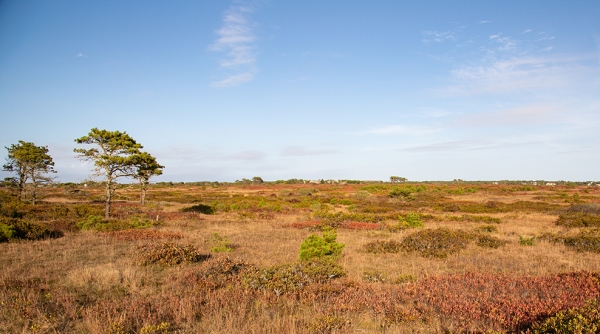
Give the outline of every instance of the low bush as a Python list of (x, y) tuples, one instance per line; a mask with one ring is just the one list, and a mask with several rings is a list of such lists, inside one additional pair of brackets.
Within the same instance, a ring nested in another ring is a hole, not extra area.
[(198, 204), (193, 206), (181, 209), (180, 211), (183, 212), (192, 212), (205, 214), (210, 215), (215, 214), (215, 209), (211, 206), (203, 204)]
[(158, 222), (139, 216), (135, 215), (127, 220), (113, 219), (105, 219), (100, 216), (90, 215), (85, 221), (77, 222), (77, 227), (82, 230), (91, 230), (99, 232), (107, 232), (131, 229), (140, 229), (152, 227), (158, 225)]
[(600, 215), (587, 213), (588, 212), (570, 212), (568, 213), (561, 214), (556, 222), (556, 225), (561, 226), (572, 228), (579, 227), (600, 227)]
[(324, 257), (337, 258), (341, 255), (342, 249), (346, 245), (336, 242), (337, 235), (334, 229), (330, 227), (324, 227), (323, 230), (322, 237), (312, 234), (303, 241), (300, 247), (300, 260), (309, 260), (313, 258), (320, 258)]
[(424, 186), (403, 185), (403, 186), (393, 186), (389, 192), (389, 197), (395, 198), (412, 199), (412, 194), (427, 190), (425, 186)]
[(389, 241), (380, 240), (374, 241), (368, 243), (363, 246), (363, 251), (367, 253), (379, 254), (380, 253), (399, 253), (403, 249), (402, 244), (396, 241), (391, 240)]
[(526, 237), (519, 235), (519, 244), (525, 246), (532, 246), (535, 244), (536, 236), (528, 237)]
[(158, 325), (146, 325), (140, 329), (140, 334), (167, 334), (171, 331), (171, 327), (169, 323), (163, 322)]
[(209, 242), (211, 245), (210, 251), (217, 253), (226, 252), (232, 252), (235, 250), (234, 249), (228, 237), (223, 235), (223, 236), (217, 233), (214, 233), (209, 240)]
[(125, 240), (129, 241), (138, 240), (147, 240), (170, 239), (180, 239), (184, 236), (180, 233), (169, 232), (152, 229), (138, 230), (140, 229), (129, 229), (127, 230), (123, 230), (108, 232), (105, 233), (106, 236), (119, 240)]
[(27, 205), (21, 201), (15, 200), (10, 200), (12, 201), (0, 202), (0, 217), (17, 218), (23, 218), (25, 209)]
[[(584, 305), (586, 300), (597, 299), (600, 295), (599, 277), (597, 273), (578, 272), (557, 274), (549, 276), (519, 276), (494, 273), (472, 273), (429, 277), (409, 286), (409, 290), (416, 303), (421, 303), (431, 306), (437, 313), (456, 319), (454, 333), (488, 333), (489, 329), (497, 332), (520, 333), (532, 327), (532, 323), (563, 310)], [(536, 333), (597, 333), (593, 331), (555, 331), (549, 330)], [(595, 311), (589, 310), (588, 317)]]
[(310, 323), (307, 328), (309, 333), (321, 334), (336, 333), (348, 327), (351, 323), (351, 321), (343, 317), (335, 315), (326, 315), (314, 318)]
[(40, 224), (29, 222), (15, 218), (0, 218), (0, 242), (6, 242), (12, 240), (37, 240), (51, 238), (57, 238), (63, 235), (60, 231), (51, 230)]
[(585, 306), (561, 311), (543, 321), (535, 323), (528, 332), (533, 334), (552, 333), (596, 333), (600, 332), (600, 306), (595, 299), (587, 302)]
[(600, 253), (600, 229), (593, 229), (591, 230), (587, 230), (581, 231), (577, 234), (572, 236), (566, 236), (562, 238), (564, 245), (573, 249), (579, 252), (583, 252), (585, 251), (589, 252)]
[(583, 203), (579, 204), (574, 204), (569, 207), (566, 211), (569, 212), (575, 212), (591, 214), (600, 215), (600, 204), (596, 203)]
[(368, 191), (362, 190), (358, 190), (354, 195), (355, 198), (359, 200), (365, 200), (371, 196), (371, 195)]
[(308, 261), (300, 261), (293, 263), (278, 265), (262, 269), (256, 269), (242, 276), (242, 281), (245, 286), (254, 290), (274, 292), (278, 296), (283, 294), (296, 292), (313, 283), (323, 283), (329, 280), (344, 276), (345, 272), (339, 264), (330, 258), (314, 258)]
[(214, 290), (238, 284), (240, 280), (239, 276), (256, 268), (242, 260), (225, 257), (226, 258), (210, 259), (202, 263), (200, 267), (189, 272), (178, 279), (184, 284), (196, 284), (202, 287), (210, 290)]
[(484, 225), (476, 228), (477, 231), (482, 232), (493, 233), (498, 232), (498, 228), (492, 225)]
[(481, 215), (463, 215), (461, 216), (446, 216), (445, 219), (452, 221), (464, 221), (480, 223), (487, 223), (500, 224), (502, 219), (498, 218), (489, 216)]
[(147, 244), (136, 247), (137, 252), (136, 257), (136, 263), (140, 265), (154, 265), (171, 266), (186, 262), (199, 262), (204, 261), (210, 258), (210, 254), (204, 254), (194, 246), (189, 244), (183, 245), (167, 242), (159, 244)]
[(433, 230), (422, 230), (406, 237), (401, 242), (401, 246), (405, 251), (417, 253), (425, 257), (442, 258), (446, 258), (450, 255), (458, 252), (466, 248), (469, 242), (474, 239), (474, 235), (468, 233), (460, 230), (452, 230), (444, 228), (440, 228)]
[(298, 194), (301, 196), (312, 196), (312, 194), (316, 193), (318, 190), (314, 188), (301, 188), (299, 189), (298, 190)]
[(423, 228), (424, 224), (419, 214), (410, 212), (403, 217), (401, 215), (399, 218), (399, 225), (405, 228)]
[(486, 235), (479, 235), (481, 236), (477, 236), (476, 244), (481, 247), (493, 248), (495, 249), (500, 247), (503, 246), (509, 242), (502, 240), (501, 240), (495, 237), (490, 236)]

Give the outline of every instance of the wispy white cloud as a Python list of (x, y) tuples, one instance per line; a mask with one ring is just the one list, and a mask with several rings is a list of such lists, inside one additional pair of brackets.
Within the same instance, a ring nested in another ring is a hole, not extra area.
[(399, 149), (396, 151), (405, 152), (421, 153), (440, 152), (472, 151), (490, 150), (512, 148), (535, 145), (543, 142), (544, 140), (528, 138), (510, 138), (506, 140), (496, 140), (484, 138), (475, 138), (473, 139), (458, 140), (439, 142), (416, 146), (411, 146)]
[(241, 84), (250, 81), (254, 79), (255, 71), (249, 71), (241, 73), (232, 75), (222, 80), (213, 82), (209, 85), (212, 87), (219, 88), (223, 88), (240, 85)]
[(307, 156), (322, 155), (335, 153), (338, 151), (332, 150), (322, 150), (308, 149), (304, 147), (300, 146), (290, 146), (283, 148), (281, 152), (281, 155), (286, 156)]
[(458, 126), (474, 127), (489, 126), (530, 126), (541, 125), (555, 122), (558, 115), (561, 109), (557, 106), (551, 105), (531, 105), (514, 108), (506, 109), (473, 114), (464, 116), (454, 123)]
[(233, 74), (222, 80), (212, 82), (210, 86), (220, 88), (235, 86), (253, 80), (257, 72), (256, 65), (256, 57), (257, 53), (256, 38), (254, 31), (255, 23), (252, 22), (249, 17), (252, 12), (252, 8), (248, 6), (233, 6), (225, 12), (223, 19), (223, 25), (220, 29), (216, 31), (218, 38), (208, 49), (211, 51), (225, 54), (220, 60), (220, 67), (238, 72)]
[(599, 72), (580, 64), (580, 59), (568, 58), (558, 58), (534, 56), (525, 54), (500, 60), (493, 58), (489, 60), (481, 60), (479, 64), (459, 67), (451, 71), (451, 77), (453, 84), (441, 90), (441, 95), (452, 96), (486, 94), (493, 94), (533, 89), (562, 87), (570, 83), (589, 76), (593, 72)]
[(531, 29), (527, 29), (522, 32), (521, 33), (521, 34), (525, 34), (533, 31)]
[(431, 127), (416, 126), (396, 125), (387, 126), (378, 128), (370, 128), (359, 133), (362, 134), (368, 134), (389, 135), (398, 134), (419, 135), (431, 133), (439, 131), (439, 129)]
[(477, 23), (482, 24), (490, 23), (493, 21), (486, 20), (482, 20)]
[(87, 58), (87, 56), (81, 53), (79, 53), (74, 57), (79, 58)]
[(517, 45), (517, 41), (509, 37), (503, 36), (502, 37), (502, 33), (499, 33), (494, 35), (490, 35), (490, 40), (499, 45), (497, 48), (498, 51), (509, 51), (515, 49)]
[(445, 31), (441, 32), (437, 31), (424, 31), (423, 34), (425, 36), (422, 40), (424, 43), (437, 42), (437, 43), (449, 40), (451, 40), (455, 41), (456, 39), (456, 31)]

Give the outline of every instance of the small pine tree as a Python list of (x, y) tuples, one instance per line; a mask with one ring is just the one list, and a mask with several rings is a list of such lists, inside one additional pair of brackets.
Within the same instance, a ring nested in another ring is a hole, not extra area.
[(336, 242), (337, 234), (333, 228), (327, 226), (323, 228), (322, 237), (317, 235), (313, 234), (306, 238), (301, 245), (300, 250), (300, 260), (309, 260), (315, 258), (322, 258), (326, 257), (333, 258), (338, 258), (341, 254), (342, 249), (346, 245)]

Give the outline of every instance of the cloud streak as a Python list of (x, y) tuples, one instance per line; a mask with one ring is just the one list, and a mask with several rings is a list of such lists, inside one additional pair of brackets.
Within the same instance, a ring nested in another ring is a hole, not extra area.
[(562, 87), (582, 77), (589, 76), (590, 69), (582, 65), (575, 59), (555, 59), (548, 57), (537, 57), (526, 55), (525, 56), (515, 57), (487, 62), (482, 62), (478, 65), (461, 67), (451, 71), (451, 78), (454, 83), (440, 91), (445, 96), (463, 96), (483, 94), (490, 94), (545, 88), (555, 88)]
[(389, 135), (397, 134), (418, 135), (427, 134), (439, 131), (440, 130), (435, 128), (429, 127), (415, 126), (395, 125), (383, 127), (377, 128), (371, 128), (367, 130), (361, 132), (360, 134), (366, 134)]
[(258, 71), (256, 67), (256, 57), (257, 53), (256, 38), (254, 31), (255, 24), (251, 21), (249, 17), (252, 12), (252, 8), (245, 6), (233, 6), (224, 13), (222, 27), (216, 31), (218, 38), (213, 44), (209, 46), (209, 50), (223, 55), (220, 60), (220, 67), (235, 72), (234, 74), (230, 74), (224, 79), (212, 82), (210, 87), (221, 88), (235, 86), (253, 80), (255, 75)]
[(420, 153), (443, 152), (466, 151), (471, 151), (488, 150), (520, 147), (533, 145), (542, 143), (542, 140), (520, 140), (522, 139), (505, 141), (492, 141), (484, 139), (470, 139), (466, 140), (460, 140), (440, 142), (425, 145), (413, 146), (399, 149), (396, 151), (405, 152)]
[(439, 43), (442, 42), (449, 40), (455, 41), (456, 39), (456, 31), (445, 31), (441, 32), (437, 31), (424, 31), (423, 34), (426, 37), (422, 39), (423, 42), (427, 44), (433, 42)]
[(532, 105), (520, 107), (480, 113), (468, 115), (458, 120), (455, 125), (462, 127), (501, 126), (532, 126), (548, 124), (556, 121), (558, 115), (560, 111), (556, 106), (542, 105)]
[(335, 153), (338, 151), (332, 150), (315, 150), (307, 149), (303, 147), (299, 146), (290, 146), (283, 148), (281, 152), (281, 155), (286, 156), (309, 156), (322, 155)]

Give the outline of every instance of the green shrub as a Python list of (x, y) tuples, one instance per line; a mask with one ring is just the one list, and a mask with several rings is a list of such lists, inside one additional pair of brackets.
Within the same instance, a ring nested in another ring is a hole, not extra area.
[(247, 287), (256, 290), (273, 292), (278, 296), (283, 294), (296, 292), (313, 283), (323, 283), (329, 280), (341, 277), (346, 274), (339, 264), (336, 263), (334, 259), (328, 258), (314, 258), (307, 261), (300, 261), (288, 264), (277, 265), (262, 269), (256, 269), (242, 276), (242, 283)]
[(25, 207), (26, 209), (26, 204), (20, 201), (16, 200), (4, 202), (0, 202), (0, 216), (11, 218), (23, 218)]
[(365, 200), (372, 195), (367, 191), (363, 190), (358, 190), (354, 195), (355, 198), (359, 200)]
[(444, 218), (451, 221), (464, 221), (482, 223), (487, 223), (500, 224), (502, 219), (483, 215), (463, 215), (461, 216), (448, 216)]
[(498, 230), (497, 227), (496, 227), (492, 225), (482, 225), (484, 226), (479, 226), (476, 230), (480, 232), (494, 233), (499, 231)]
[(226, 257), (224, 258), (212, 259), (205, 262), (198, 268), (195, 269), (182, 277), (183, 284), (187, 284), (191, 282), (202, 286), (211, 290), (214, 290), (238, 283), (237, 278), (242, 274), (254, 269), (253, 266), (239, 259), (231, 259)]
[(477, 237), (476, 244), (481, 247), (494, 248), (498, 248), (507, 244), (507, 241), (505, 241), (498, 239), (498, 238), (486, 235), (481, 235)]
[(146, 325), (140, 329), (140, 334), (168, 334), (170, 331), (170, 327), (169, 323), (163, 322), (161, 324), (157, 325)]
[(539, 239), (545, 241), (557, 244), (563, 244), (568, 247), (574, 250), (579, 252), (583, 252), (587, 251), (589, 252), (600, 253), (600, 229), (591, 229), (589, 230), (584, 230), (574, 235), (565, 236), (548, 233), (544, 233), (540, 235)]
[(351, 324), (350, 320), (344, 318), (340, 316), (334, 315), (327, 315), (314, 318), (308, 326), (308, 332), (311, 333), (325, 334), (332, 333), (337, 333), (341, 330), (345, 329)]
[(372, 185), (362, 186), (361, 185), (360, 190), (366, 191), (373, 194), (375, 193), (384, 192), (388, 190), (390, 188), (386, 185), (379, 185), (375, 184), (377, 185)]
[(165, 266), (171, 266), (186, 262), (199, 262), (204, 261), (210, 258), (210, 255), (201, 253), (195, 246), (189, 244), (183, 245), (167, 242), (159, 244), (147, 244), (136, 247), (137, 252), (136, 257), (136, 262), (140, 265), (150, 265), (155, 264)]
[(348, 206), (353, 205), (352, 201), (348, 199), (341, 199), (339, 202), (339, 204), (343, 205), (347, 205)]
[(26, 240), (37, 240), (49, 238), (56, 238), (62, 236), (62, 233), (57, 231), (51, 230), (42, 225), (14, 218), (0, 218), (0, 242), (6, 242), (10, 240), (15, 240), (19, 239)]
[(389, 197), (396, 198), (412, 199), (411, 195), (418, 192), (425, 191), (427, 187), (423, 186), (404, 185), (402, 186), (393, 186), (389, 192)]
[(139, 229), (152, 227), (158, 225), (158, 223), (145, 217), (135, 215), (129, 218), (130, 229), (131, 228)]
[(423, 228), (424, 224), (419, 214), (410, 212), (412, 213), (408, 213), (405, 217), (399, 217), (400, 222), (398, 223), (401, 225), (406, 228)]
[(569, 212), (578, 212), (583, 213), (600, 215), (600, 204), (596, 203), (584, 203), (580, 204), (574, 204), (570, 206), (567, 210)]
[(580, 252), (587, 251), (596, 253), (600, 253), (600, 229), (593, 229), (579, 232), (577, 235), (564, 237), (562, 238), (564, 245), (573, 249)]
[(309, 260), (313, 258), (329, 257), (334, 258), (338, 258), (341, 254), (342, 250), (345, 245), (336, 242), (337, 235), (334, 229), (326, 225), (323, 229), (322, 237), (313, 234), (306, 238), (301, 245), (300, 250), (300, 260)]
[(73, 210), (76, 216), (79, 218), (89, 217), (91, 215), (97, 215), (99, 216), (103, 214), (103, 212), (102, 208), (103, 207), (86, 204), (78, 204), (73, 206)]
[[(183, 212), (192, 212), (205, 214), (210, 215), (215, 214), (215, 208), (212, 206), (207, 205), (203, 204), (198, 204), (193, 206), (181, 209), (180, 211)], [(217, 206), (222, 203), (218, 202), (220, 203), (217, 203)]]
[(217, 253), (226, 252), (233, 252), (234, 250), (228, 237), (226, 236), (222, 236), (217, 233), (214, 233), (209, 241), (210, 242), (212, 246), (211, 245), (210, 251)]
[(123, 220), (111, 219), (105, 220), (102, 216), (90, 215), (86, 220), (77, 223), (77, 227), (82, 230), (91, 230), (101, 232), (107, 232), (131, 229), (136, 229), (147, 228), (158, 225), (158, 223), (143, 217), (135, 215), (128, 220)]
[(600, 227), (600, 215), (583, 212), (571, 212), (567, 213), (561, 214), (556, 222), (556, 225), (561, 226), (573, 228), (578, 227)]
[(13, 238), (15, 234), (15, 230), (13, 226), (8, 224), (0, 223), (0, 242), (7, 242), (8, 240)]
[(519, 235), (519, 244), (525, 246), (532, 246), (535, 244), (536, 236), (529, 237), (529, 238)]
[(465, 249), (468, 244), (475, 236), (460, 230), (452, 230), (444, 228), (439, 228), (434, 230), (422, 230), (406, 237), (401, 242), (401, 246), (405, 251), (417, 253), (425, 257), (442, 258), (446, 258), (450, 255)]
[(600, 332), (600, 306), (596, 300), (591, 300), (585, 306), (561, 311), (543, 321), (536, 323), (531, 327), (530, 331), (532, 334), (553, 333), (596, 333)]
[(363, 246), (363, 251), (367, 253), (372, 253), (376, 254), (383, 253), (399, 253), (402, 249), (402, 245), (398, 242), (393, 240), (389, 241), (377, 240), (379, 241), (373, 241), (368, 243)]
[(298, 190), (298, 194), (302, 196), (311, 196), (312, 194), (317, 192), (317, 189), (313, 188), (301, 188), (299, 189)]

